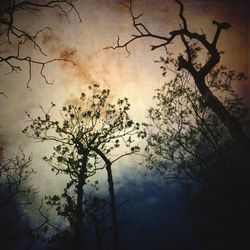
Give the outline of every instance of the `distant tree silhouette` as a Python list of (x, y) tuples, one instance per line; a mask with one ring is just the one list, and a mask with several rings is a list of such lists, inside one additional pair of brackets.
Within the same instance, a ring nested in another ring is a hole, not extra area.
[[(24, 232), (18, 227), (23, 227), (22, 223), (25, 224), (22, 220), (24, 216), (20, 208), (27, 207), (31, 202), (31, 195), (32, 191), (31, 188), (26, 186), (25, 184), (30, 178), (34, 171), (29, 167), (31, 158), (26, 158), (23, 154), (19, 156), (15, 156), (11, 158), (5, 158), (1, 159), (0, 166), (0, 209), (1, 213), (0, 220), (1, 220), (0, 227), (0, 239), (1, 237), (0, 247), (4, 249), (11, 248), (13, 244), (12, 240), (21, 237), (25, 237)], [(9, 226), (10, 223), (16, 230)], [(24, 230), (28, 228), (25, 225)]]
[[(160, 44), (151, 46), (151, 51), (160, 48), (165, 48), (176, 39), (180, 38), (181, 42), (185, 49), (184, 53), (186, 56), (180, 53), (177, 59), (178, 63), (175, 68), (179, 71), (185, 70), (189, 73), (204, 102), (218, 117), (222, 123), (227, 129), (234, 142), (239, 153), (245, 163), (245, 166), (248, 166), (250, 146), (249, 141), (238, 119), (227, 109), (222, 100), (218, 98), (208, 85), (207, 78), (214, 71), (216, 66), (220, 61), (221, 54), (217, 47), (217, 43), (220, 37), (222, 31), (229, 29), (231, 25), (225, 22), (220, 23), (214, 20), (213, 23), (216, 27), (216, 31), (211, 41), (209, 41), (206, 35), (190, 31), (187, 21), (184, 15), (184, 8), (182, 2), (178, 0), (175, 0), (180, 6), (179, 16), (181, 20), (180, 28), (173, 30), (166, 36), (157, 35), (152, 32), (141, 22), (139, 20), (142, 14), (136, 16), (133, 12), (132, 0), (131, 0), (129, 5), (123, 4), (129, 11), (133, 21), (133, 25), (137, 33), (133, 35), (131, 39), (124, 43), (120, 43), (120, 37), (118, 37), (117, 44), (116, 46), (106, 47), (114, 49), (125, 48), (129, 54), (128, 45), (136, 40), (143, 38), (153, 38), (162, 41)], [(202, 47), (202, 51), (206, 50), (208, 56), (204, 56), (204, 53), (200, 53)], [(224, 82), (221, 83), (223, 86)]]
[(46, 250), (56, 250), (60, 249), (65, 250), (72, 250), (72, 246), (73, 236), (72, 231), (69, 229), (67, 228), (63, 230), (58, 232), (55, 234), (50, 238), (46, 247)]
[(35, 173), (33, 169), (30, 167), (31, 157), (26, 157), (21, 149), (21, 154), (10, 158), (5, 158), (1, 159), (0, 166), (1, 166), (0, 171), (0, 175), (1, 181), (0, 186), (1, 198), (0, 205), (3, 206), (9, 202), (13, 199), (15, 200), (17, 196), (22, 194), (26, 196), (24, 205), (29, 204), (29, 198), (32, 190), (29, 186), (27, 189), (24, 184), (30, 179), (31, 175)]
[[(57, 210), (58, 214), (68, 219), (74, 229), (75, 239), (75, 248), (81, 250), (83, 222), (85, 215), (83, 211), (84, 195), (84, 187), (88, 178), (93, 175), (100, 169), (106, 168), (108, 179), (112, 225), (114, 249), (118, 249), (119, 233), (119, 228), (117, 219), (114, 186), (111, 165), (116, 161), (125, 156), (138, 152), (139, 146), (132, 146), (135, 137), (145, 135), (139, 131), (140, 127), (139, 123), (135, 123), (130, 117), (128, 112), (130, 107), (127, 98), (117, 100), (116, 104), (112, 104), (109, 99), (110, 91), (106, 89), (101, 90), (97, 84), (89, 86), (89, 94), (82, 93), (80, 98), (77, 103), (62, 107), (61, 111), (62, 121), (55, 120), (51, 114), (51, 109), (55, 106), (54, 102), (47, 113), (42, 109), (44, 115), (34, 118), (28, 113), (31, 125), (24, 129), (24, 133), (33, 138), (42, 142), (47, 141), (55, 141), (54, 152), (52, 156), (43, 158), (51, 165), (53, 171), (68, 175), (70, 180), (67, 184), (61, 197), (56, 195), (48, 198), (48, 204), (57, 206)], [(125, 152), (117, 151), (120, 146), (124, 147)], [(115, 152), (119, 155), (114, 158), (112, 156)], [(65, 203), (61, 203), (64, 198)]]
[(0, 245), (1, 249), (16, 249), (17, 245), (21, 249), (31, 249), (36, 241), (38, 239), (43, 236), (46, 232), (50, 224), (48, 214), (48, 210), (43, 211), (43, 203), (39, 206), (37, 217), (41, 217), (42, 220), (38, 223), (36, 223), (30, 220), (27, 214), (27, 209), (33, 205), (36, 192), (33, 186), (30, 182), (35, 172), (31, 167), (31, 157), (26, 157), (26, 156), (21, 148), (19, 153), (9, 158), (3, 157), (0, 162), (0, 222), (0, 239), (1, 237)]
[[(75, 6), (76, 0), (71, 0), (35, 1), (17, 1), (5, 0), (1, 2), (0, 11), (0, 39), (1, 41), (0, 46), (1, 50), (0, 55), (0, 61), (1, 65), (6, 65), (10, 68), (10, 72), (21, 72), (23, 68), (22, 62), (28, 65), (28, 78), (27, 85), (28, 89), (32, 76), (33, 66), (38, 65), (40, 68), (40, 74), (46, 83), (50, 84), (54, 81), (49, 81), (45, 75), (44, 70), (47, 65), (56, 61), (67, 61), (73, 63), (72, 61), (67, 58), (58, 58), (47, 60), (43, 58), (47, 55), (46, 54), (39, 40), (40, 36), (47, 30), (51, 30), (51, 27), (45, 27), (32, 33), (31, 30), (24, 28), (16, 22), (16, 16), (21, 12), (26, 12), (35, 16), (44, 10), (54, 9), (67, 19), (69, 19), (69, 15), (71, 12), (75, 12), (81, 22), (81, 18)], [(29, 55), (25, 55), (23, 51), (28, 46), (32, 46), (34, 50), (38, 52), (41, 57), (41, 59), (34, 58)], [(4, 94), (2, 91), (0, 94)]]

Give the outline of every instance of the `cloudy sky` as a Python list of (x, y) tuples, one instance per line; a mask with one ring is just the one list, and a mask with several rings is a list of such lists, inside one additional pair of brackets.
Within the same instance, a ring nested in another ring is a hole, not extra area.
[[(103, 48), (116, 44), (117, 35), (119, 35), (121, 42), (129, 39), (131, 34), (136, 33), (133, 29), (131, 20), (127, 9), (116, 0), (83, 0), (75, 4), (83, 21), (81, 23), (73, 12), (70, 17), (70, 23), (55, 11), (51, 10), (42, 12), (36, 15), (24, 13), (17, 14), (15, 21), (17, 24), (31, 32), (42, 29), (47, 26), (51, 27), (52, 32), (48, 30), (41, 34), (39, 42), (47, 56), (42, 56), (28, 46), (24, 47), (22, 52), (34, 58), (45, 60), (66, 56), (72, 54), (71, 58), (78, 64), (74, 66), (69, 63), (53, 63), (47, 66), (45, 72), (48, 79), (54, 82), (53, 86), (46, 84), (39, 73), (40, 68), (35, 66), (32, 70), (32, 77), (29, 90), (26, 86), (29, 77), (27, 65), (22, 65), (22, 72), (5, 75), (9, 70), (4, 64), (0, 65), (0, 76), (1, 90), (6, 93), (7, 99), (1, 96), (0, 101), (1, 108), (0, 112), (1, 126), (0, 130), (1, 138), (1, 148), (5, 150), (4, 153), (14, 153), (21, 145), (27, 153), (33, 153), (33, 166), (38, 172), (35, 182), (39, 181), (39, 185), (43, 191), (48, 185), (60, 190), (56, 179), (48, 178), (50, 172), (48, 167), (41, 161), (41, 157), (50, 151), (50, 145), (37, 143), (25, 137), (20, 131), (26, 126), (25, 110), (32, 114), (39, 114), (39, 104), (46, 109), (52, 101), (60, 106), (72, 99), (80, 96), (81, 92), (85, 90), (88, 85), (97, 82), (103, 87), (112, 89), (112, 97), (128, 97), (132, 106), (131, 111), (132, 116), (140, 122), (144, 121), (147, 109), (151, 106), (154, 90), (163, 84), (167, 79), (162, 78), (160, 67), (154, 62), (165, 52), (161, 49), (150, 52), (150, 45), (158, 42), (154, 40), (142, 39), (137, 41), (129, 46), (130, 57), (124, 49), (116, 50), (104, 50)], [(212, 20), (225, 21), (232, 23), (232, 28), (224, 32), (218, 44), (219, 49), (226, 52), (222, 59), (229, 67), (250, 74), (249, 64), (250, 54), (249, 9), (245, 1), (225, 0), (221, 1), (191, 0), (183, 0), (185, 8), (185, 15), (191, 28), (198, 32), (203, 31), (211, 39), (215, 29)], [(143, 13), (142, 20), (153, 33), (167, 36), (168, 32), (179, 27), (180, 21), (178, 15), (179, 6), (173, 0), (134, 0), (134, 12), (138, 14)], [(246, 103), (250, 104), (250, 83), (246, 81), (240, 84), (235, 82), (235, 90), (246, 98)], [(129, 158), (123, 165), (127, 167), (132, 164), (136, 166), (137, 159)], [(115, 172), (118, 179), (127, 171), (116, 168)], [(179, 47), (177, 42), (170, 48), (177, 52)], [(8, 53), (12, 53), (11, 49)]]
[[(103, 48), (116, 44), (117, 34), (121, 41), (127, 41), (134, 32), (128, 10), (118, 1), (105, 0), (107, 1), (87, 0), (89, 1), (78, 1), (76, 5), (82, 19), (82, 23), (73, 12), (70, 17), (70, 23), (56, 11), (52, 10), (44, 11), (36, 15), (21, 12), (15, 17), (15, 21), (18, 26), (33, 32), (48, 26), (52, 28), (42, 33), (38, 40), (47, 56), (43, 56), (27, 45), (23, 48), (22, 53), (41, 60), (48, 60), (53, 58), (64, 57), (72, 53), (71, 59), (78, 64), (74, 66), (70, 63), (54, 63), (47, 65), (44, 72), (49, 81), (54, 81), (53, 85), (46, 84), (39, 73), (40, 67), (33, 67), (30, 85), (31, 90), (26, 87), (29, 76), (27, 65), (22, 65), (22, 72), (5, 75), (10, 70), (3, 64), (0, 69), (1, 90), (7, 94), (8, 98), (1, 97), (1, 147), (9, 153), (15, 152), (20, 145), (29, 153), (33, 152), (34, 164), (40, 174), (47, 175), (48, 170), (40, 160), (48, 151), (50, 147), (44, 144), (41, 145), (25, 137), (20, 131), (26, 126), (25, 110), (32, 114), (39, 114), (39, 104), (46, 109), (52, 101), (60, 106), (71, 99), (79, 97), (81, 92), (90, 84), (97, 82), (103, 87), (112, 89), (112, 97), (128, 97), (132, 105), (131, 112), (133, 118), (141, 122), (145, 120), (146, 112), (152, 103), (152, 97), (155, 89), (163, 84), (167, 79), (162, 78), (160, 67), (154, 61), (164, 54), (163, 49), (150, 51), (150, 44), (157, 44), (157, 41), (150, 39), (140, 39), (129, 46), (130, 57), (124, 49), (116, 50), (104, 50)], [(224, 32), (218, 45), (219, 49), (226, 52), (222, 59), (229, 67), (249, 74), (249, 68), (248, 64), (250, 59), (249, 44), (249, 18), (247, 5), (242, 2), (238, 4), (234, 1), (183, 1), (185, 8), (185, 14), (190, 26), (196, 32), (204, 31), (211, 40), (215, 30), (212, 20), (227, 21), (232, 24), (232, 28)], [(133, 9), (135, 14), (143, 13), (142, 20), (151, 32), (162, 35), (166, 35), (173, 29), (179, 27), (180, 21), (178, 17), (179, 6), (173, 1), (144, 1), (134, 1)], [(240, 84), (235, 82), (235, 89), (246, 98), (246, 102), (249, 103), (250, 85), (246, 81)], [(179, 52), (178, 42), (171, 46), (171, 50)]]

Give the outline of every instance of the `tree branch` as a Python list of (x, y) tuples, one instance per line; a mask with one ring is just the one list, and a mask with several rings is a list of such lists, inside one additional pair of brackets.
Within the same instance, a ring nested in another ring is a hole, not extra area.
[[(30, 88), (30, 83), (32, 76), (32, 65), (40, 65), (40, 74), (44, 80), (46, 84), (53, 84), (54, 81), (49, 81), (44, 73), (44, 69), (46, 65), (56, 61), (71, 62), (74, 66), (74, 62), (68, 58), (57, 58), (50, 60), (36, 60), (28, 56), (20, 56), (21, 47), (28, 43), (32, 44), (34, 49), (38, 51), (42, 56), (46, 56), (46, 54), (41, 46), (37, 41), (40, 34), (47, 30), (51, 30), (50, 26), (41, 29), (37, 31), (33, 34), (31, 34), (26, 30), (19, 28), (15, 22), (15, 15), (20, 11), (27, 11), (36, 14), (40, 11), (46, 9), (58, 9), (69, 22), (69, 15), (71, 12), (75, 12), (80, 22), (82, 22), (80, 15), (75, 5), (76, 0), (54, 0), (52, 1), (47, 1), (43, 3), (28, 1), (17, 2), (15, 1), (9, 1), (8, 5), (1, 11), (0, 16), (0, 25), (5, 27), (0, 35), (0, 38), (6, 37), (9, 47), (14, 45), (16, 48), (16, 53), (8, 56), (0, 55), (0, 64), (6, 64), (10, 69), (9, 73), (22, 71), (22, 66), (17, 66), (14, 62), (26, 62), (28, 65), (28, 73), (27, 88)], [(6, 42), (3, 42), (0, 46), (6, 45)]]

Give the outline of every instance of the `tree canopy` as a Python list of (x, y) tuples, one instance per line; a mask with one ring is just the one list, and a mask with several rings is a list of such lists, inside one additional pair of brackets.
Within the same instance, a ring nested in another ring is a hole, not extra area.
[[(35, 118), (31, 115), (27, 113), (30, 124), (23, 131), (26, 135), (42, 142), (47, 141), (52, 141), (59, 145), (53, 147), (54, 153), (49, 157), (45, 156), (44, 160), (48, 162), (51, 166), (51, 170), (56, 172), (56, 174), (65, 174), (70, 177), (68, 182), (61, 197), (57, 196), (47, 196), (48, 204), (57, 207), (58, 214), (68, 219), (75, 231), (76, 236), (77, 248), (80, 248), (84, 214), (83, 210), (84, 194), (84, 187), (88, 178), (96, 174), (97, 171), (105, 167), (107, 171), (110, 196), (110, 203), (112, 219), (115, 248), (118, 249), (118, 230), (115, 200), (115, 194), (111, 166), (116, 161), (125, 156), (133, 154), (139, 151), (138, 145), (133, 145), (137, 137), (144, 137), (145, 133), (140, 130), (140, 124), (132, 120), (129, 114), (130, 105), (127, 98), (118, 99), (114, 105), (109, 98), (111, 92), (107, 89), (100, 89), (98, 84), (88, 86), (89, 93), (82, 93), (80, 99), (76, 103), (70, 104), (61, 108), (60, 112), (62, 120), (55, 120), (51, 114), (52, 110), (56, 105), (51, 102), (51, 107), (47, 112), (42, 108), (42, 115)], [(115, 154), (119, 155), (117, 157), (111, 156)], [(117, 150), (121, 147), (122, 151)], [(61, 202), (65, 199), (65, 203)]]
[[(161, 43), (151, 46), (151, 50), (162, 48), (166, 48), (178, 38), (179, 38), (185, 51), (180, 51), (177, 60), (176, 69), (179, 71), (184, 70), (189, 72), (196, 87), (200, 93), (206, 105), (215, 113), (222, 123), (227, 129), (234, 142), (239, 153), (246, 166), (248, 165), (249, 156), (248, 153), (250, 149), (249, 140), (242, 126), (237, 118), (232, 114), (229, 111), (215, 93), (212, 91), (208, 81), (208, 75), (212, 73), (220, 61), (221, 57), (221, 52), (217, 47), (217, 43), (220, 38), (222, 32), (230, 28), (230, 24), (226, 22), (220, 22), (213, 20), (212, 24), (217, 28), (213, 35), (212, 39), (208, 39), (206, 35), (202, 32), (192, 32), (184, 15), (184, 7), (182, 2), (178, 0), (175, 0), (179, 6), (179, 16), (181, 23), (179, 29), (173, 29), (168, 35), (164, 36), (159, 35), (152, 32), (140, 21), (141, 14), (135, 15), (133, 11), (133, 0), (131, 0), (128, 5), (124, 4), (124, 6), (128, 9), (133, 22), (133, 27), (137, 33), (132, 35), (131, 39), (123, 43), (121, 43), (119, 35), (118, 37), (116, 46), (109, 46), (108, 49), (114, 49), (125, 48), (129, 54), (128, 46), (133, 42), (139, 39), (146, 38), (154, 38)], [(240, 77), (244, 77), (244, 74), (240, 74)]]

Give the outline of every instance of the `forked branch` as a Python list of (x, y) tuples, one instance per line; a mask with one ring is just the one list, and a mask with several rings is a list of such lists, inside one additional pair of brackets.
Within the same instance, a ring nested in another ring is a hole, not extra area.
[[(129, 5), (125, 5), (129, 10), (133, 22), (133, 26), (137, 32), (136, 36), (132, 34), (132, 38), (126, 42), (122, 44), (119, 37), (118, 38), (116, 46), (106, 47), (112, 49), (125, 48), (129, 53), (128, 45), (138, 39), (148, 37), (160, 40), (161, 42), (157, 45), (151, 45), (151, 51), (169, 45), (175, 38), (179, 37), (184, 45), (186, 56), (180, 54), (178, 58), (178, 66), (177, 70), (187, 70), (192, 76), (195, 84), (202, 96), (207, 106), (212, 109), (214, 113), (218, 116), (222, 123), (228, 130), (246, 166), (249, 165), (249, 153), (250, 147), (248, 139), (238, 119), (229, 112), (224, 105), (209, 88), (206, 82), (206, 78), (220, 61), (220, 53), (216, 47), (222, 31), (231, 28), (230, 24), (226, 22), (213, 21), (213, 23), (216, 27), (216, 30), (211, 41), (209, 41), (204, 33), (200, 34), (200, 33), (190, 31), (187, 21), (184, 15), (184, 6), (180, 0), (175, 0), (180, 7), (179, 12), (179, 16), (181, 23), (178, 29), (174, 29), (165, 36), (159, 36), (153, 33), (143, 24), (138, 19), (143, 15), (141, 14), (137, 16), (133, 14), (132, 1), (130, 1)], [(202, 45), (207, 51), (207, 61), (203, 64), (198, 64), (194, 59), (197, 55), (193, 55), (192, 51), (193, 47), (191, 41), (195, 41)]]
[(195, 32), (191, 32), (188, 27), (187, 21), (184, 15), (184, 7), (181, 1), (175, 0), (180, 6), (179, 15), (182, 22), (179, 29), (175, 29), (171, 31), (165, 36), (161, 36), (154, 33), (149, 30), (143, 23), (139, 21), (140, 17), (144, 14), (135, 15), (133, 12), (133, 0), (131, 0), (129, 5), (123, 4), (129, 11), (130, 15), (132, 19), (133, 26), (137, 32), (137, 34), (131, 34), (132, 38), (124, 43), (120, 43), (120, 39), (119, 35), (115, 46), (109, 46), (104, 49), (114, 49), (125, 48), (129, 55), (130, 53), (128, 47), (131, 43), (138, 39), (145, 38), (152, 38), (163, 41), (158, 44), (151, 45), (151, 51), (163, 47), (165, 47), (173, 42), (175, 38), (180, 37), (186, 48), (187, 55), (188, 61), (182, 57), (179, 58), (179, 69), (183, 68), (196, 74), (197, 72), (194, 67), (191, 61), (190, 49), (191, 49), (190, 45), (187, 41), (194, 39), (198, 41), (207, 49), (210, 56), (208, 61), (200, 70), (202, 75), (207, 75), (210, 71), (219, 61), (220, 57), (216, 45), (222, 30), (230, 28), (231, 25), (228, 23), (220, 23), (216, 21), (213, 21), (217, 28), (213, 38), (212, 42), (209, 42), (204, 34), (200, 34)]

